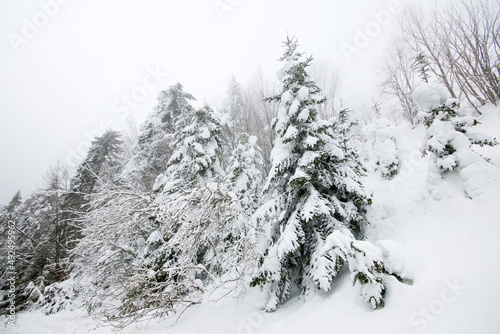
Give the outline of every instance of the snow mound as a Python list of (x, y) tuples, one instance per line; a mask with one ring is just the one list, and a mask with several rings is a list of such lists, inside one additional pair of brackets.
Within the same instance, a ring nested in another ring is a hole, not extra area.
[(475, 198), (483, 195), (497, 192), (500, 187), (500, 169), (493, 165), (483, 161), (479, 162), (473, 163), (465, 167), (460, 171), (460, 175), (464, 182), (465, 191), (470, 198)]
[(446, 103), (449, 98), (449, 94), (447, 89), (438, 84), (428, 83), (424, 83), (416, 87), (412, 95), (414, 101), (417, 105), (420, 110), (429, 111), (438, 107)]

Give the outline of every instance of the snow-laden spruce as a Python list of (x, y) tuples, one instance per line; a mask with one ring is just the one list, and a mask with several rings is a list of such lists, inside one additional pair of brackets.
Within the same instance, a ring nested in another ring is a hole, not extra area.
[(179, 124), (184, 124), (175, 134), (174, 150), (165, 172), (158, 176), (154, 187), (153, 218), (157, 227), (146, 240), (143, 258), (138, 261), (134, 276), (129, 279), (128, 289), (118, 312), (110, 313), (109, 319), (119, 323), (128, 322), (145, 317), (167, 315), (198, 303), (203, 292), (229, 281), (241, 283), (247, 271), (253, 269), (247, 264), (256, 262), (248, 260), (254, 252), (254, 244), (249, 236), (256, 234), (248, 228), (249, 217), (245, 214), (252, 205), (252, 197), (259, 186), (257, 169), (258, 149), (255, 145), (255, 138), (251, 137), (247, 143), (242, 143), (241, 150), (248, 149), (235, 157), (231, 177), (227, 178), (220, 167), (219, 158), (221, 145), (220, 122), (208, 106), (179, 117)]
[(196, 99), (190, 94), (183, 91), (183, 87), (179, 82), (165, 90), (161, 91), (157, 98), (158, 103), (141, 126), (139, 136), (135, 144), (132, 149), (130, 161), (127, 164), (122, 176), (133, 186), (144, 191), (150, 191), (155, 181), (156, 177), (165, 171), (167, 163), (173, 151), (173, 135), (179, 128), (179, 126), (183, 127), (185, 124), (179, 125), (179, 119), (187, 114), (191, 114), (194, 109), (189, 102)]
[(496, 140), (487, 134), (470, 132), (471, 128), (478, 124), (478, 120), (472, 116), (467, 116), (465, 110), (461, 108), (459, 100), (448, 97), (447, 92), (437, 84), (423, 84), (414, 91), (414, 99), (422, 110), (421, 116), (427, 129), (427, 140), (424, 148), (425, 152), (431, 153), (427, 184), (428, 189), (435, 198), (442, 198), (439, 182), (448, 172), (457, 170), (464, 183), (464, 190), (469, 197), (476, 197), (484, 193), (488, 188), (500, 185), (500, 170), (471, 149), (473, 145), (486, 146), (494, 146), (498, 144)]
[(180, 129), (176, 132), (174, 146), (175, 150), (169, 159), (166, 171), (158, 176), (152, 191), (161, 195), (170, 194), (176, 191), (180, 188), (190, 188), (214, 180), (220, 179), (223, 174), (219, 160), (219, 155), (222, 141), (220, 135), (220, 122), (209, 107), (205, 106), (198, 110), (187, 114), (180, 118), (178, 127)]
[(232, 190), (239, 199), (244, 210), (250, 215), (255, 211), (260, 201), (260, 197), (263, 180), (260, 169), (263, 164), (263, 159), (260, 148), (257, 144), (257, 137), (246, 134), (241, 134), (240, 142), (233, 152), (232, 157), (232, 161), (230, 171), (227, 178), (233, 185)]
[(362, 186), (361, 179), (365, 171), (357, 154), (350, 144), (347, 136), (350, 124), (347, 112), (343, 112), (336, 121), (318, 120), (316, 107), (325, 101), (315, 83), (310, 81), (306, 69), (313, 58), (303, 59), (301, 53), (297, 52), (297, 41), (288, 39), (285, 43), (285, 52), (281, 60), (285, 64), (279, 75), (282, 83), (282, 93), (269, 99), (279, 103), (279, 114), (275, 124), (276, 140), (272, 155), (272, 166), (266, 182), (264, 204), (256, 211), (255, 218), (264, 235), (260, 249), (261, 256), (259, 272), (252, 281), (253, 286), (262, 285), (269, 296), (264, 309), (273, 312), (279, 304), (287, 300), (295, 284), (305, 294), (317, 289), (329, 291), (335, 278), (340, 272), (344, 263), (348, 262), (354, 283), (359, 282), (362, 286), (362, 294), (369, 305), (374, 308), (382, 306), (384, 301), (385, 286), (380, 274), (384, 273), (383, 259), (380, 250), (369, 242), (356, 240), (367, 223), (363, 208), (371, 203), (371, 194)]
[[(210, 214), (204, 214), (199, 210), (207, 205), (218, 203), (211, 194), (209, 185), (221, 179), (218, 155), (220, 148), (220, 123), (210, 108), (206, 106), (198, 110), (179, 116), (173, 151), (165, 171), (157, 177), (153, 189), (155, 196), (153, 204), (154, 210), (152, 216), (158, 228), (147, 237), (143, 261), (139, 265), (139, 270), (133, 279), (133, 286), (127, 293), (120, 309), (125, 319), (137, 319), (149, 314), (156, 316), (169, 314), (179, 307), (187, 307), (197, 302), (197, 296), (204, 286), (202, 280), (208, 275), (207, 264), (204, 260), (209, 251), (209, 242), (203, 237), (210, 223)], [(215, 207), (216, 212), (222, 208)]]
[(384, 118), (378, 118), (372, 123), (368, 125), (363, 129), (365, 135), (372, 143), (373, 156), (375, 164), (376, 164), (375, 169), (379, 171), (383, 177), (389, 179), (393, 177), (398, 173), (400, 164), (399, 160), (399, 156), (396, 144), (395, 128), (389, 120)]

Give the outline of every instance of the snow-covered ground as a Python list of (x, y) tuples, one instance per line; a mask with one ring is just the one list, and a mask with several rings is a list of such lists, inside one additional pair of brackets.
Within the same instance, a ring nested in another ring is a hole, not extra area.
[[(221, 300), (207, 303), (190, 309), (171, 327), (173, 320), (154, 320), (148, 323), (139, 323), (123, 330), (122, 334), (143, 333), (174, 333), (178, 334), (285, 333), (291, 334), (326, 333), (346, 334), (391, 333), (397, 334), (412, 333), (500, 333), (500, 289), (497, 280), (500, 275), (500, 204), (500, 188), (493, 177), (490, 191), (473, 199), (466, 197), (459, 174), (442, 183), (444, 188), (442, 199), (436, 200), (425, 190), (429, 157), (422, 158), (420, 151), (425, 135), (425, 128), (398, 127), (397, 132), (397, 146), (401, 163), (401, 171), (393, 180), (382, 179), (378, 173), (371, 173), (365, 184), (374, 192), (374, 202), (368, 213), (372, 226), (368, 233), (370, 239), (378, 244), (389, 257), (389, 265), (413, 279), (413, 284), (402, 284), (392, 276), (387, 278), (386, 307), (375, 311), (369, 310), (359, 295), (359, 287), (352, 287), (348, 272), (338, 278), (330, 293), (319, 293), (306, 300), (293, 298), (270, 314), (259, 311), (263, 298), (258, 289), (251, 289), (240, 299), (227, 297)], [(17, 314), (17, 327), (8, 329), (0, 327), (0, 332), (20, 334), (92, 333), (99, 334), (114, 332), (108, 327), (98, 327), (83, 310), (62, 312), (48, 317), (38, 312)], [(500, 139), (500, 108), (487, 107), (481, 124), (474, 131), (484, 131)], [(491, 159), (492, 163), (500, 168), (500, 147), (491, 148), (477, 148), (478, 152)]]

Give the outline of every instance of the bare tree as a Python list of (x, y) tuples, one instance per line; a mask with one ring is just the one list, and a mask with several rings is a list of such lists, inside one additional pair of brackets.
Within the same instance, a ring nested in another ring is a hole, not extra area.
[(442, 44), (447, 46), (447, 51), (442, 55), (445, 65), (451, 73), (454, 80), (468, 101), (472, 104), (477, 100), (483, 105), (487, 101), (496, 104), (500, 98), (500, 80), (499, 76), (500, 58), (499, 34), (500, 30), (500, 7), (498, 2), (462, 0), (459, 4), (450, 4), (444, 9), (439, 21), (440, 27), (438, 37)]
[(268, 103), (264, 101), (267, 97), (275, 95), (277, 87), (276, 81), (267, 80), (264, 76), (261, 70), (258, 70), (254, 76), (245, 87), (247, 105), (251, 112), (247, 113), (249, 128), (251, 129), (250, 134), (256, 135), (258, 139), (258, 143), (262, 150), (262, 154), (264, 159), (264, 173), (266, 176), (271, 166), (270, 158), (275, 139), (274, 131), (272, 131), (273, 122), (277, 115), (278, 107), (276, 103)]
[(405, 8), (399, 22), (403, 39), (408, 48), (417, 53), (425, 52), (428, 57), (430, 69), (435, 79), (446, 87), (451, 97), (463, 97), (479, 112), (476, 105), (490, 102), (496, 105), (500, 99), (500, 2), (496, 0), (462, 0), (458, 2), (450, 2), (442, 7), (435, 6), (426, 8), (419, 4), (412, 3)]
[(413, 3), (404, 8), (400, 17), (399, 21), (402, 37), (408, 47), (416, 54), (424, 51), (428, 54), (430, 62), (430, 69), (437, 79), (441, 83), (446, 87), (451, 97), (456, 98), (456, 94), (454, 90), (453, 82), (451, 80), (451, 69), (444, 64), (444, 58), (448, 50), (447, 45), (442, 43), (442, 40), (439, 38), (441, 27), (439, 15), (439, 11), (436, 5), (432, 8), (425, 8), (420, 4)]
[(87, 292), (86, 299), (87, 309), (91, 311), (118, 296), (128, 288), (131, 280), (138, 270), (137, 260), (142, 257), (147, 238), (154, 229), (152, 220), (154, 208), (150, 196), (133, 189), (109, 183), (100, 185), (99, 191), (91, 195), (89, 209), (82, 219), (84, 224), (83, 231), (84, 236), (73, 251), (75, 258), (76, 272)]
[(402, 116), (414, 126), (417, 122), (417, 109), (412, 97), (412, 93), (417, 83), (416, 73), (411, 69), (412, 65), (412, 52), (404, 42), (400, 39), (395, 39), (390, 46), (386, 56), (382, 62), (377, 66), (382, 79), (381, 83), (382, 93), (397, 99), (400, 108), (395, 111)]
[(336, 115), (342, 106), (341, 94), (344, 88), (343, 83), (342, 75), (340, 71), (325, 60), (321, 62), (316, 61), (309, 68), (309, 74), (312, 80), (315, 81), (322, 90), (322, 94), (327, 98), (325, 104), (318, 106), (318, 111), (320, 119), (328, 119)]

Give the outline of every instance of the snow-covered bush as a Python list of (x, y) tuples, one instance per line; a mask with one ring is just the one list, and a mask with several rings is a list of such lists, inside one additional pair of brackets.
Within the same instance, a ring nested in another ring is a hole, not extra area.
[(262, 167), (263, 161), (260, 148), (257, 144), (257, 136), (250, 136), (242, 133), (239, 145), (233, 152), (231, 160), (231, 167), (227, 178), (233, 185), (232, 190), (238, 197), (242, 206), (249, 215), (253, 214), (260, 201), (261, 190), (263, 181), (260, 169)]
[[(483, 166), (482, 170), (487, 169), (495, 169), (485, 174), (495, 176), (497, 168), (491, 165), (477, 153), (472, 150), (472, 145), (493, 146), (498, 144), (494, 138), (482, 133), (473, 133), (469, 130), (478, 123), (477, 119), (466, 115), (465, 111), (460, 107), (460, 103), (457, 99), (447, 98), (446, 92), (440, 86), (428, 84), (419, 87), (414, 97), (422, 111), (421, 117), (427, 129), (427, 139), (424, 150), (432, 154), (430, 162), (428, 181), (428, 188), (435, 197), (440, 198), (438, 183), (444, 173), (458, 169), (462, 178), (465, 182), (465, 190), (469, 197), (477, 196), (476, 187), (470, 188), (474, 182), (469, 182), (472, 175), (468, 171), (472, 169), (477, 170), (478, 164)], [(480, 182), (481, 176), (480, 174), (473, 177)]]
[(398, 151), (396, 144), (396, 136), (394, 127), (388, 119), (379, 118), (364, 128), (364, 132), (367, 139), (372, 141), (373, 145), (373, 158), (377, 171), (378, 169), (384, 178), (391, 178), (398, 173), (400, 164)]

